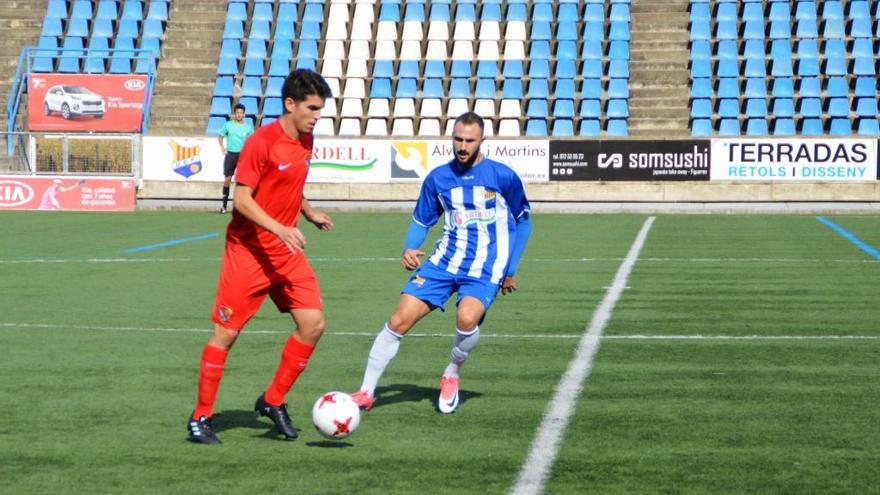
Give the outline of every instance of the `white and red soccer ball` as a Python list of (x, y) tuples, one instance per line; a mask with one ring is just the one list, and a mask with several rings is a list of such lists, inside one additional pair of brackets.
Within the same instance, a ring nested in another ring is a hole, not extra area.
[(360, 420), (360, 410), (358, 406), (350, 396), (344, 392), (334, 391), (324, 394), (316, 400), (312, 410), (312, 419), (315, 427), (321, 435), (331, 439), (341, 439), (350, 436), (358, 427)]

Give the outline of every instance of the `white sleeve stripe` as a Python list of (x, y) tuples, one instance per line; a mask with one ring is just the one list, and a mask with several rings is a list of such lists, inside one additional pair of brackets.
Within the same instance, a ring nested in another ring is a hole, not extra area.
[(530, 213), (530, 209), (526, 208), (516, 217), (518, 219), (524, 215), (524, 214), (529, 213)]
[(423, 223), (416, 219), (414, 215), (413, 214), (412, 220), (413, 218), (413, 221), (421, 226), (426, 228), (430, 228), (430, 226)]

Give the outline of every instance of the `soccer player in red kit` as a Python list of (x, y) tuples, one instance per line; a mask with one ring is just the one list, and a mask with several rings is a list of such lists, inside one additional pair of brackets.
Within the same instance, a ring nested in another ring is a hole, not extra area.
[(281, 90), (285, 113), (275, 122), (262, 127), (249, 138), (241, 152), (235, 179), (234, 212), (228, 227), (217, 292), (212, 315), (215, 330), (202, 351), (197, 404), (188, 422), (189, 439), (196, 443), (219, 444), (212, 421), (214, 404), (228, 353), (242, 329), (268, 294), (280, 312), (290, 312), (296, 326), (283, 348), (278, 370), (269, 386), (256, 401), (255, 410), (273, 421), (277, 431), (290, 441), (299, 436), (287, 412), (285, 397), (306, 365), (325, 327), (320, 288), (304, 252), (306, 240), (297, 226), (300, 213), (321, 230), (331, 230), (332, 222), (328, 216), (311, 208), (303, 193), (313, 146), (312, 132), (331, 90), (321, 75), (309, 70), (297, 70), (287, 77)]

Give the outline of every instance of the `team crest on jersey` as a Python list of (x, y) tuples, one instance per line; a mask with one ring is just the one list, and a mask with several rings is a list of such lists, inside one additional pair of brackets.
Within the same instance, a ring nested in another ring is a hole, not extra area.
[(485, 193), (485, 198), (486, 200), (490, 200), (495, 198), (496, 194), (494, 191), (486, 190)]
[(225, 323), (229, 321), (233, 314), (233, 310), (227, 306), (220, 306), (218, 309), (218, 316), (221, 321)]
[(457, 210), (452, 214), (452, 219), (455, 224), (460, 227), (465, 227), (472, 224), (490, 224), (496, 222), (495, 213), (493, 210), (485, 209), (480, 209), (478, 210)]

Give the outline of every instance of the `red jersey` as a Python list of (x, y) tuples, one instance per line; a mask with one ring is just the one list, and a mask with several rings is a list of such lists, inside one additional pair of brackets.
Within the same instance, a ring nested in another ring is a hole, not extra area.
[[(301, 209), (304, 185), (306, 180), (313, 147), (313, 135), (303, 134), (296, 140), (285, 133), (279, 120), (258, 129), (246, 142), (240, 154), (235, 177), (236, 183), (251, 187), (254, 191), (254, 200), (269, 215), (284, 226), (296, 226)], [(252, 251), (263, 252), (270, 256), (282, 256), (291, 254), (290, 249), (272, 233), (258, 226), (235, 209), (227, 231), (227, 241), (243, 245)]]

